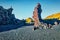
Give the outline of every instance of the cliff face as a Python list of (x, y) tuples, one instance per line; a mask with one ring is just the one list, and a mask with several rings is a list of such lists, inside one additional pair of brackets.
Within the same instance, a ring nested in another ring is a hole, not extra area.
[(46, 17), (45, 19), (56, 19), (60, 20), (60, 13), (55, 13), (57, 14), (53, 14), (51, 15)]

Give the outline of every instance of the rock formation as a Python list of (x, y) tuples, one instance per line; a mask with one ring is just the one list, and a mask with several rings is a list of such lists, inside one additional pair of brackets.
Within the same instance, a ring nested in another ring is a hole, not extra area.
[(37, 26), (38, 26), (41, 19), (41, 12), (42, 12), (40, 3), (38, 3), (36, 7), (34, 9), (33, 13), (34, 25)]
[[(41, 13), (42, 11), (40, 3), (38, 3), (34, 10), (33, 14), (33, 18), (35, 22), (34, 23), (34, 24), (38, 24), (38, 21), (41, 22), (49, 24), (52, 24), (53, 25), (56, 20), (59, 24), (60, 22), (60, 14), (59, 16), (60, 13), (56, 14), (46, 17), (46, 20), (43, 20), (41, 17)], [(53, 16), (53, 17), (52, 18), (52, 16)], [(50, 18), (51, 18), (51, 19), (50, 20)]]
[(0, 7), (0, 25), (12, 24), (17, 24), (18, 23), (17, 19), (16, 19), (14, 14), (12, 14), (13, 8), (12, 7), (8, 9), (4, 9), (1, 5)]

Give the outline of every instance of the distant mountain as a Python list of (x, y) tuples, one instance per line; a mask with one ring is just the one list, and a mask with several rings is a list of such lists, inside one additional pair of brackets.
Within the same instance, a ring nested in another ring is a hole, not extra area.
[(26, 19), (26, 23), (32, 23), (33, 21), (33, 19), (29, 17), (29, 18)]
[(51, 15), (50, 15), (45, 18), (46, 19), (56, 19), (60, 20), (60, 13), (56, 13)]

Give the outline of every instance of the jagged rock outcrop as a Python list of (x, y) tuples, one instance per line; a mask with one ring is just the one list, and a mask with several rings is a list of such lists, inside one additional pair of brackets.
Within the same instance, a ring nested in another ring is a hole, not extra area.
[(12, 14), (13, 8), (12, 7), (8, 9), (6, 9), (1, 6), (0, 7), (0, 25), (1, 25), (5, 24), (3, 25), (11, 24), (17, 24), (18, 22), (19, 21), (20, 22), (18, 19), (16, 19), (14, 14)]

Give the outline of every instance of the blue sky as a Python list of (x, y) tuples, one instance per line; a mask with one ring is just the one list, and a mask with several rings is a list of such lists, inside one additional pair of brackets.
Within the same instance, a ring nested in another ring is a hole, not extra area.
[(12, 7), (14, 10), (13, 9), (13, 14), (15, 14), (15, 17), (19, 19), (25, 19), (29, 17), (32, 17), (34, 8), (37, 4), (39, 2), (41, 5), (42, 11), (41, 15), (43, 19), (44, 18), (48, 16), (49, 15), (60, 12), (60, 0), (0, 0), (0, 6), (2, 6), (7, 9), (11, 7), (12, 5)]

